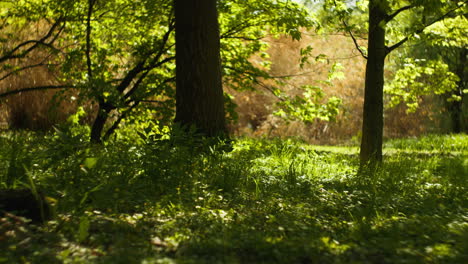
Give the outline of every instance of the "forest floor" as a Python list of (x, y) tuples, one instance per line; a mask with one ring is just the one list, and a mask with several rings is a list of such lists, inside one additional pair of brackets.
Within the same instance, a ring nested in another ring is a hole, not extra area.
[(371, 175), (358, 174), (358, 148), (345, 146), (311, 146), (296, 140), (235, 139), (232, 151), (225, 152), (222, 145), (204, 146), (202, 141), (178, 143), (145, 139), (145, 143), (121, 140), (101, 146), (88, 144), (82, 136), (58, 133), (44, 135), (22, 132), (0, 134), (0, 187), (39, 187), (54, 205), (55, 219), (41, 226), (32, 225), (11, 215), (4, 215), (0, 221), (0, 263), (333, 263), (468, 263), (468, 135), (427, 136), (417, 139), (390, 140), (385, 143), (384, 164), (380, 170)]

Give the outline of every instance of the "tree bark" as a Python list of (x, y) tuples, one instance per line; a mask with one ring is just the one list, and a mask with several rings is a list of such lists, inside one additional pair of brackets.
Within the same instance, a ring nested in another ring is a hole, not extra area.
[(448, 102), (448, 110), (450, 114), (452, 123), (452, 133), (461, 133), (465, 131), (466, 127), (464, 127), (465, 119), (464, 121), (463, 104), (463, 90), (465, 90), (467, 85), (467, 75), (466, 71), (467, 67), (466, 62), (467, 64), (468, 49), (465, 48), (460, 49), (458, 61), (457, 66), (455, 72), (460, 79), (457, 85), (457, 90), (453, 93), (457, 96), (461, 97), (461, 100)]
[(93, 123), (91, 130), (90, 137), (90, 142), (99, 144), (102, 143), (102, 136), (105, 124), (108, 118), (110, 113), (115, 107), (107, 103), (103, 102), (103, 100), (99, 100), (101, 101), (98, 104), (98, 109), (96, 118)]
[(219, 33), (219, 26), (217, 17), (216, 0), (195, 1), (191, 0), (174, 0), (176, 23), (176, 116), (174, 121), (185, 129), (195, 126), (197, 131), (208, 137), (227, 135), (225, 120), (224, 99), (221, 78), (221, 73)]
[(99, 144), (102, 143), (101, 137), (104, 126), (107, 119), (107, 115), (103, 110), (99, 109), (96, 118), (93, 123), (91, 130), (90, 139), (91, 143), (95, 143)]
[(361, 168), (368, 166), (372, 167), (382, 162), (382, 155), (383, 127), (384, 123), (383, 108), (384, 67), (385, 59), (387, 53), (387, 48), (385, 44), (385, 19), (387, 15), (384, 9), (385, 0), (370, 0), (369, 5), (369, 24), (368, 47), (368, 52), (366, 68), (365, 83), (365, 90), (363, 116), (362, 137), (360, 153), (360, 162)]

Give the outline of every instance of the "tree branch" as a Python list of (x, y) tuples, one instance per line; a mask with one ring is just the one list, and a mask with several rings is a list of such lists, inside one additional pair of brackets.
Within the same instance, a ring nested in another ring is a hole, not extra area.
[(389, 15), (386, 16), (385, 20), (387, 23), (396, 17), (397, 15), (406, 10), (408, 10), (416, 6), (410, 5), (403, 7), (395, 11), (393, 14)]
[[(129, 105), (129, 108), (121, 114), (118, 118), (106, 132), (103, 138), (105, 140), (107, 140), (110, 136), (118, 127), (120, 123), (127, 115), (129, 113), (142, 102), (148, 103), (152, 103), (159, 102), (161, 101), (149, 100), (131, 100), (126, 102), (127, 105)], [(171, 81), (175, 81), (175, 78), (169, 78), (165, 80), (158, 86), (160, 86)], [(139, 84), (135, 84), (138, 86), (144, 78), (140, 76), (140, 79), (136, 82)], [(131, 105), (130, 104), (133, 102), (135, 104)], [(149, 72), (144, 72), (147, 73)]]
[(236, 25), (229, 29), (225, 32), (220, 35), (220, 39), (231, 38), (237, 34), (248, 28), (257, 26), (262, 25), (268, 24), (269, 21), (268, 20), (264, 20), (257, 22), (259, 23), (252, 24), (248, 23), (251, 21), (247, 18), (245, 18), (245, 21)]
[(59, 64), (49, 64), (41, 62), (36, 64), (24, 66), (25, 67), (18, 68), (6, 74), (1, 77), (0, 76), (0, 81), (4, 80), (9, 77), (17, 73), (27, 69), (44, 66), (55, 66)]
[(144, 103), (163, 103), (166, 101), (156, 100), (140, 100), (137, 102)]
[(349, 34), (351, 37), (356, 48), (359, 52), (363, 58), (367, 59), (368, 58), (364, 51), (361, 48), (361, 47), (357, 41), (357, 40), (351, 30), (351, 29), (343, 19), (342, 21), (343, 25), (344, 23), (345, 29)]
[(154, 63), (150, 65), (149, 66), (144, 68), (143, 70), (151, 70), (164, 64), (165, 63), (169, 62), (170, 61), (175, 60), (175, 56), (170, 56), (172, 57), (168, 57), (156, 63)]
[(411, 34), (405, 37), (393, 45), (389, 47), (386, 48), (387, 51), (386, 52), (387, 54), (391, 52), (402, 45), (409, 40), (410, 37), (416, 34), (420, 34), (421, 33), (428, 27), (448, 17), (452, 13), (457, 10), (464, 6), (465, 6), (468, 1), (465, 1), (464, 3), (449, 11), (448, 12), (429, 23), (425, 25)]
[[(150, 71), (146, 71), (137, 81), (133, 87), (124, 97), (124, 99), (128, 99), (129, 99), (132, 94), (133, 94), (142, 82), (146, 76), (149, 72)], [(171, 77), (173, 78), (168, 78), (166, 79), (158, 85), (158, 88), (167, 83), (172, 82), (170, 81), (175, 81), (175, 77)], [(135, 101), (133, 100), (127, 100), (125, 104), (129, 104), (131, 101)], [(139, 101), (141, 101), (140, 99)]]
[(103, 137), (103, 141), (107, 141), (109, 137), (113, 134), (118, 127), (121, 122), (133, 109), (139, 105), (139, 102), (136, 102), (131, 106), (118, 117), (118, 118), (106, 132)]
[[(7, 52), (6, 53), (6, 54), (0, 57), (0, 63), (10, 59), (23, 58), (33, 50), (39, 46), (41, 45), (45, 46), (54, 50), (58, 50), (52, 45), (53, 41), (57, 38), (56, 37), (55, 35), (51, 42), (47, 43), (46, 40), (51, 37), (53, 33), (58, 26), (63, 20), (63, 18), (59, 18), (51, 27), (45, 36), (38, 40), (30, 40), (23, 42), (19, 44), (11, 50)], [(33, 44), (32, 46), (28, 48), (24, 51), (18, 54), (14, 54), (22, 48), (29, 45), (29, 44)]]
[(43, 86), (24, 88), (16, 90), (8, 91), (0, 94), (0, 98), (8, 97), (9, 96), (22, 93), (24, 92), (28, 92), (44, 90), (59, 89), (76, 88), (75, 86), (69, 85), (51, 85), (47, 86)]
[(165, 47), (169, 39), (170, 35), (174, 28), (173, 24), (169, 22), (169, 28), (163, 37), (161, 45), (158, 52), (154, 58), (150, 62), (148, 67), (144, 67), (147, 61), (147, 56), (135, 66), (125, 77), (118, 86), (117, 89), (120, 93), (123, 93), (133, 80), (140, 72), (144, 71), (148, 71), (157, 67), (168, 61), (167, 59), (155, 64), (162, 56), (166, 51)]
[(268, 91), (280, 101), (285, 102), (283, 101), (287, 101), (285, 99), (279, 96), (275, 93), (275, 90), (267, 85), (260, 81), (256, 82), (263, 88)]
[(123, 96), (125, 100), (126, 99), (129, 98), (138, 88), (143, 81), (146, 77), (149, 74), (150, 70), (147, 70), (141, 75), (140, 76), (135, 83), (131, 89)]
[(123, 93), (128, 86), (129, 86), (132, 81), (140, 72), (144, 70), (144, 66), (146, 62), (146, 58), (141, 61), (134, 67), (129, 71), (120, 83), (116, 88), (120, 93)]

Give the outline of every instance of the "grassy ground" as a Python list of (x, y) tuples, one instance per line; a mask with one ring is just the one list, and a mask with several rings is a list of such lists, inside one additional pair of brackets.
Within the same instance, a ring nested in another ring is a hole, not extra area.
[(11, 217), (4, 217), (0, 223), (0, 263), (468, 263), (468, 136), (430, 136), (418, 139), (393, 140), (385, 143), (385, 166), (373, 177), (357, 175), (358, 161), (356, 148), (311, 146), (295, 141), (238, 139), (233, 144), (234, 150), (229, 153), (216, 149), (222, 146), (193, 148), (194, 142), (175, 144), (160, 141), (144, 144), (118, 142), (102, 146), (91, 146), (82, 137), (58, 133), (45, 136), (23, 133), (17, 134), (5, 133), (0, 136), (0, 186), (11, 184), (17, 187), (34, 184), (56, 201), (56, 219), (40, 227), (24, 224)]

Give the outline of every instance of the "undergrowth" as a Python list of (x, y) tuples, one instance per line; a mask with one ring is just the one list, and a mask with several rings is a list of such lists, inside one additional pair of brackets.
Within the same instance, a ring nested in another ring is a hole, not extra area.
[(34, 184), (55, 202), (56, 219), (38, 227), (26, 224), (8, 216), (0, 221), (0, 263), (468, 263), (468, 206), (466, 194), (468, 185), (467, 136), (430, 136), (417, 140), (394, 140), (386, 143), (387, 150), (383, 167), (372, 177), (358, 175), (358, 158), (356, 150), (348, 147), (315, 147), (293, 140), (263, 140), (243, 138), (231, 142), (233, 151), (226, 151), (225, 143), (214, 144), (186, 139), (177, 140), (146, 140), (141, 144), (132, 144), (127, 141), (110, 142), (105, 145), (91, 145), (78, 133), (57, 133), (42, 135), (24, 132), (4, 133), (0, 137), (0, 187), (18, 188)]

